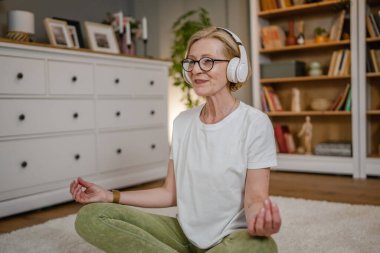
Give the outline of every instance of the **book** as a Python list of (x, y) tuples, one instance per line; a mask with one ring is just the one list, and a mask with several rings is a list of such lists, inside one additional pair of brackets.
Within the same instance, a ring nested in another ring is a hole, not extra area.
[(276, 111), (273, 99), (271, 98), (270, 91), (271, 87), (263, 86), (263, 89), (266, 101), (267, 101), (269, 109), (269, 111)]
[(290, 131), (288, 126), (286, 125), (282, 125), (282, 130), (284, 137), (285, 142), (287, 150), (287, 153), (294, 153), (296, 152), (296, 148), (294, 140), (293, 135)]
[(337, 59), (338, 51), (335, 50), (332, 55), (329, 66), (328, 74), (326, 75), (330, 76), (333, 76), (333, 74), (335, 66)]
[(335, 19), (330, 29), (330, 34), (329, 39), (332, 41), (336, 41), (340, 40), (342, 33), (343, 29), (344, 19), (346, 12), (345, 10), (342, 10)]
[(285, 139), (284, 136), (283, 130), (283, 126), (279, 124), (275, 124), (274, 127), (274, 131), (276, 140), (279, 150), (280, 153), (288, 153), (288, 152)]
[(352, 95), (352, 89), (350, 89), (347, 99), (347, 101), (346, 101), (344, 110), (349, 112), (350, 110), (351, 112)]
[(337, 111), (342, 110), (344, 109), (344, 105), (347, 99), (347, 97), (350, 91), (351, 85), (349, 84), (347, 84), (342, 94), (341, 93), (341, 98), (338, 103), (335, 109), (333, 110)]

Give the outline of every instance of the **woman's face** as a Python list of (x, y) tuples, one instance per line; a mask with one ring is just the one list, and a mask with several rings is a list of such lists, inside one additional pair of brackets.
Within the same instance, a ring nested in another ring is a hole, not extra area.
[[(212, 96), (222, 92), (228, 91), (227, 68), (228, 62), (216, 61), (210, 71), (206, 72), (201, 69), (200, 68), (198, 63), (196, 63), (192, 71), (188, 72), (188, 75), (192, 82), (192, 85), (196, 94), (199, 96)], [(217, 39), (213, 38), (205, 38), (197, 41), (192, 45), (189, 51), (187, 58), (194, 60), (199, 60), (204, 57), (208, 57), (212, 59), (226, 60), (227, 58), (223, 53), (223, 43)]]

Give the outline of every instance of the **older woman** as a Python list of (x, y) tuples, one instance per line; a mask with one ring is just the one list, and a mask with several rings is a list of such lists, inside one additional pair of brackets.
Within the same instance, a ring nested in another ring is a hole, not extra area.
[[(249, 65), (245, 50), (240, 40), (234, 33), (222, 28), (209, 27), (193, 35), (188, 45), (186, 58), (182, 62), (185, 81), (192, 85), (196, 94), (204, 97), (206, 101), (204, 105), (181, 113), (174, 121), (172, 146), (165, 183), (160, 187), (148, 190), (121, 192), (110, 192), (99, 186), (79, 178), (71, 183), (70, 190), (75, 200), (82, 203), (101, 202), (84, 206), (79, 212), (76, 222), (76, 231), (88, 242), (107, 252), (235, 252), (277, 252), (276, 244), (270, 236), (280, 230), (281, 219), (277, 205), (271, 202), (268, 195), (270, 167), (276, 165), (276, 151), (272, 125), (267, 116), (258, 110), (240, 101), (233, 96), (232, 92), (238, 90), (249, 75)], [(146, 213), (127, 206), (152, 207), (167, 207), (178, 205), (178, 218), (168, 217)], [(118, 202), (113, 204), (106, 202)]]

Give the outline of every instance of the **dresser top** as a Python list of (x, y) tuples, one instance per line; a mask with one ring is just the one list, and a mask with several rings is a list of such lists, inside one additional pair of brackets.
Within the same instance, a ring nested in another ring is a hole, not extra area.
[(127, 58), (132, 59), (139, 60), (158, 61), (165, 64), (169, 65), (172, 63), (168, 60), (165, 60), (157, 58), (149, 57), (136, 56), (132, 56), (124, 54), (107, 53), (101, 52), (97, 52), (87, 48), (73, 48), (57, 47), (53, 45), (44, 43), (30, 42), (22, 42), (9, 39), (0, 37), (0, 47), (14, 48), (25, 49), (37, 50), (55, 52), (67, 53), (81, 55), (107, 57)]

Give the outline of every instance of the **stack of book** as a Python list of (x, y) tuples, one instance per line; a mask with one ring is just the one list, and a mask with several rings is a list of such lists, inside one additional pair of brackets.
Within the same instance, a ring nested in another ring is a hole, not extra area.
[(261, 102), (262, 110), (265, 112), (270, 112), (283, 111), (283, 108), (280, 100), (278, 94), (276, 94), (271, 86), (261, 86)]
[(371, 13), (366, 16), (366, 25), (368, 33), (370, 37), (380, 37), (380, 10), (376, 13)]
[(367, 51), (367, 72), (380, 72), (380, 49), (370, 49), (368, 50)]
[(324, 143), (320, 143), (315, 146), (315, 153), (316, 155), (327, 156), (338, 156), (351, 157), (352, 155), (352, 144), (349, 142), (326, 142)]
[(337, 111), (351, 111), (352, 103), (351, 85), (349, 84), (347, 84), (343, 92), (338, 95), (338, 96), (331, 105), (332, 106), (328, 109), (330, 110)]
[(262, 48), (267, 49), (271, 49), (280, 48), (285, 46), (285, 38), (286, 38), (284, 30), (280, 27), (275, 25), (269, 25), (271, 26), (266, 26), (261, 28), (261, 34)]
[(288, 126), (286, 125), (275, 124), (274, 127), (274, 131), (276, 140), (277, 150), (280, 153), (294, 153), (296, 152), (296, 148), (294, 140), (293, 135), (290, 131)]
[(349, 75), (351, 72), (351, 51), (348, 49), (343, 49), (341, 50), (335, 50), (332, 55), (330, 62), (328, 73), (328, 76), (342, 76)]
[(281, 8), (285, 8), (293, 6), (292, 0), (260, 0), (260, 5), (261, 11), (266, 11)]

